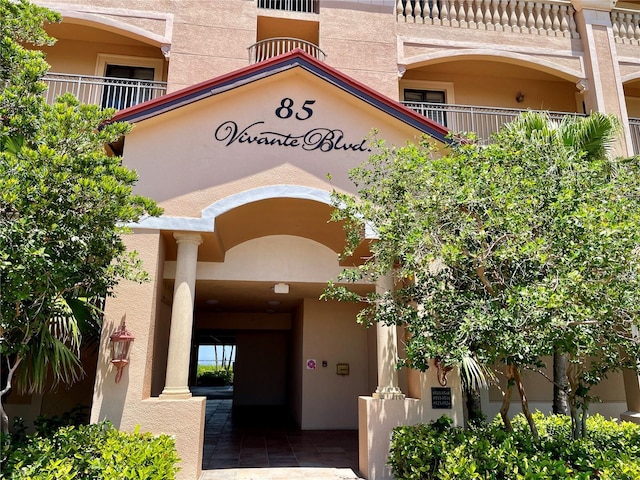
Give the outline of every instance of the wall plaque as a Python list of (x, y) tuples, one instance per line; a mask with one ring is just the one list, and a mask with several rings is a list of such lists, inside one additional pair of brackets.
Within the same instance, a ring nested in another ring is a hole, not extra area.
[(432, 401), (432, 409), (452, 409), (452, 403), (451, 388), (447, 387), (431, 387)]

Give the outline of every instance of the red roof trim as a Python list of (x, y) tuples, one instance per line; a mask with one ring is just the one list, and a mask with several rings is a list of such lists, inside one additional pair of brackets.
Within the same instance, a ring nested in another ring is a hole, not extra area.
[(284, 69), (299, 67), (305, 68), (328, 81), (369, 103), (429, 134), (442, 141), (448, 132), (445, 127), (391, 99), (320, 61), (300, 49), (295, 50), (194, 85), (120, 111), (115, 114), (111, 121), (123, 121), (136, 122), (188, 104), (214, 94), (213, 90), (226, 87), (233, 88), (256, 80), (265, 76), (276, 74)]

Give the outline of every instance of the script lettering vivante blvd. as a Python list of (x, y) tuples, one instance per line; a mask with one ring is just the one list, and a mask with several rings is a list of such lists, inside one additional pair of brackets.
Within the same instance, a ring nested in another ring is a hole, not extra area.
[(263, 131), (260, 126), (264, 124), (264, 121), (257, 121), (241, 129), (235, 121), (229, 120), (219, 125), (215, 131), (214, 138), (220, 142), (224, 142), (226, 147), (235, 144), (251, 144), (282, 147), (300, 148), (307, 151), (317, 151), (324, 152), (341, 151), (368, 152), (372, 150), (366, 146), (366, 138), (356, 143), (352, 143), (345, 140), (343, 131), (339, 129), (319, 128), (313, 128), (300, 135), (271, 131)]

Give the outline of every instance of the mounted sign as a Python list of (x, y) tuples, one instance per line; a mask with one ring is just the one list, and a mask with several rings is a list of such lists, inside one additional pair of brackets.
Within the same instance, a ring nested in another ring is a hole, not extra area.
[[(279, 131), (265, 130), (265, 121), (255, 121), (242, 129), (234, 120), (227, 120), (219, 125), (214, 132), (214, 138), (228, 147), (234, 144), (251, 144), (281, 147), (299, 148), (306, 151), (318, 151), (326, 153), (336, 151), (371, 152), (371, 149), (366, 146), (367, 138), (353, 142), (347, 141), (343, 130), (336, 128), (328, 128), (324, 127), (312, 128), (299, 135)], [(306, 121), (314, 115), (311, 107), (317, 100), (305, 100), (299, 109), (295, 108), (295, 103), (293, 99), (286, 97), (280, 101), (280, 105), (274, 111), (275, 117), (279, 119), (287, 119), (291, 118), (300, 121)]]
[(432, 405), (432, 409), (452, 409), (452, 403), (451, 388), (447, 387), (431, 387)]

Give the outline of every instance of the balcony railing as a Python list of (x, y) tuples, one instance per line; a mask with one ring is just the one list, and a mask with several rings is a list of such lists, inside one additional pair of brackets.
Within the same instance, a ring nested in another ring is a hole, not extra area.
[(640, 11), (619, 8), (615, 8), (611, 12), (612, 29), (615, 42), (636, 45), (640, 45)]
[[(510, 109), (494, 107), (449, 104), (414, 102), (401, 102), (406, 106), (455, 132), (475, 132), (480, 141), (487, 142), (493, 133), (497, 132), (504, 124), (514, 120), (519, 114), (527, 110)], [(581, 114), (570, 112), (548, 112), (551, 118), (558, 120), (567, 115), (583, 116)]]
[(162, 82), (127, 79), (69, 74), (49, 73), (43, 79), (48, 85), (48, 89), (45, 94), (48, 103), (52, 103), (56, 97), (68, 92), (74, 94), (82, 103), (93, 104), (119, 109), (123, 109), (166, 94), (166, 83)]
[(257, 42), (248, 48), (249, 60), (250, 64), (256, 63), (281, 54), (289, 52), (297, 48), (302, 50), (321, 61), (325, 61), (326, 55), (319, 47), (312, 43), (304, 40), (292, 38), (281, 37), (267, 39)]
[(566, 1), (495, 0), (397, 0), (396, 11), (398, 21), (403, 22), (482, 30), (531, 34), (545, 36), (579, 38), (574, 18), (575, 10), (570, 1)]
[(286, 11), (308, 13), (319, 13), (319, 0), (258, 0), (258, 8)]
[[(488, 142), (492, 134), (496, 132), (505, 124), (513, 120), (519, 115), (526, 110), (491, 107), (462, 105), (419, 102), (401, 102), (406, 106), (455, 132), (474, 132), (482, 143)], [(640, 155), (640, 118), (628, 118), (634, 155)], [(583, 114), (568, 112), (547, 112), (552, 119), (559, 120), (568, 115), (583, 116)]]

